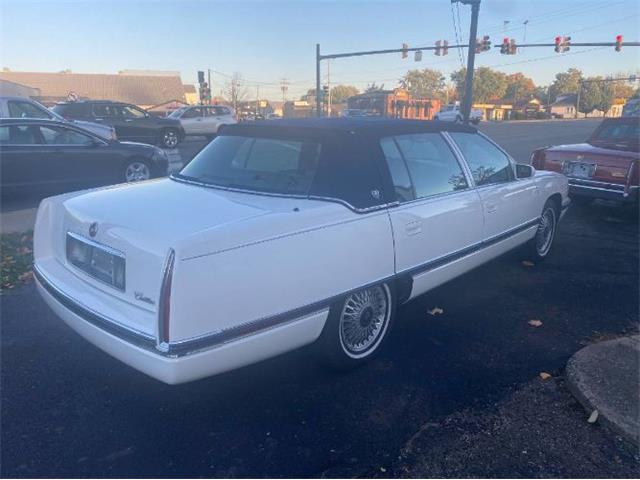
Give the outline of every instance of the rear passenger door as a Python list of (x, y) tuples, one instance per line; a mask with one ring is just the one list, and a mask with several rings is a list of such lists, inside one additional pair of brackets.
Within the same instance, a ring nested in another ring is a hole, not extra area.
[[(482, 240), (483, 214), (478, 194), (471, 186), (462, 166), (441, 133), (419, 133), (382, 138), (380, 142), (393, 182), (399, 207), (388, 209), (394, 233), (397, 272), (409, 272), (416, 278), (434, 270), (446, 268), (449, 263), (460, 259)], [(428, 280), (414, 282), (414, 297), (433, 286)]]
[(492, 142), (481, 135), (472, 133), (452, 132), (447, 133), (453, 140), (463, 155), (470, 170), (479, 195), (481, 199), (485, 218), (483, 241), (491, 241), (513, 232), (537, 221), (541, 213), (537, 196), (540, 194), (533, 178), (521, 179), (516, 179), (513, 163), (509, 156)]

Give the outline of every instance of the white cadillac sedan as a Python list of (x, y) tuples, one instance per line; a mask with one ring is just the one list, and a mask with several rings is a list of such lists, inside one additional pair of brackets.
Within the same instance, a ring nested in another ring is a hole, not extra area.
[(525, 245), (536, 260), (544, 259), (551, 250), (558, 222), (569, 203), (566, 176), (515, 164), (507, 153), (473, 127), (449, 123), (363, 118), (339, 118), (254, 122), (228, 126), (178, 174), (166, 179), (103, 188), (48, 198), (40, 204), (35, 232), (35, 274), (41, 295), (58, 316), (86, 339), (123, 362), (166, 383), (179, 384), (233, 369), (315, 342), (334, 364), (348, 367), (366, 361), (380, 349), (391, 328), (397, 306), (513, 248)]

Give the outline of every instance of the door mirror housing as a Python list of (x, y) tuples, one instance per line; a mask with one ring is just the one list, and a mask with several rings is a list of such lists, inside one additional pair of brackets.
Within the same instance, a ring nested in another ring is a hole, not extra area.
[(535, 173), (535, 169), (533, 166), (526, 164), (516, 164), (516, 177), (519, 178), (529, 178), (533, 177)]

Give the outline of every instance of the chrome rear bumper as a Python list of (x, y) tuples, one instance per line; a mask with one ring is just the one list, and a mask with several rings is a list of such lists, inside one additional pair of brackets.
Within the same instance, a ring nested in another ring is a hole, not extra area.
[(622, 184), (616, 184), (583, 179), (569, 178), (569, 193), (572, 195), (589, 197), (596, 199), (612, 200), (625, 203), (638, 201), (638, 192), (640, 187), (634, 186), (628, 188)]

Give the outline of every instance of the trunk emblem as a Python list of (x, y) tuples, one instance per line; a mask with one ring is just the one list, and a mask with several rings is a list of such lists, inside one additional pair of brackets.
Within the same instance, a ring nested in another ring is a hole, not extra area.
[(89, 229), (89, 234), (92, 238), (95, 237), (98, 231), (98, 223), (96, 222), (94, 222), (90, 224)]
[(584, 155), (577, 155), (576, 158), (576, 160), (580, 161), (584, 159)]

